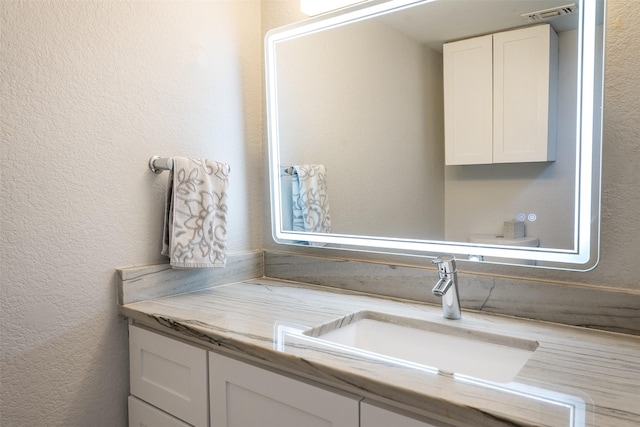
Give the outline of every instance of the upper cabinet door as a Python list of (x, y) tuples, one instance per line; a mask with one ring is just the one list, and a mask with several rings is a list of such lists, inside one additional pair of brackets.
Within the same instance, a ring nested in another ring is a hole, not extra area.
[(494, 86), (493, 163), (502, 163), (550, 161), (555, 160), (556, 146), (557, 77), (558, 71), (558, 43), (557, 36), (550, 25), (541, 25), (532, 27), (493, 34), (493, 66)]
[(483, 164), (492, 163), (492, 116), (493, 112), (492, 69), (492, 36), (489, 35), (445, 44), (443, 48), (445, 131), (445, 165)]

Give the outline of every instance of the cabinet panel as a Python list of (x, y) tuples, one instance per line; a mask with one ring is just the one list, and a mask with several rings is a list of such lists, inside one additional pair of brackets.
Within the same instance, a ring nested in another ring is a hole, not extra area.
[(359, 427), (359, 399), (336, 393), (317, 387), (214, 353), (209, 353), (210, 374), (211, 422), (212, 427), (330, 427)]
[(444, 97), (446, 143), (445, 148), (446, 165), (481, 164), (492, 163), (492, 147), (493, 141), (492, 122), (493, 112), (492, 35), (444, 44), (443, 49)]
[(494, 34), (493, 39), (494, 46), (493, 59), (494, 87), (494, 130), (493, 163), (501, 163), (555, 160), (557, 98), (558, 48), (557, 36), (548, 24)]
[(189, 427), (191, 426), (174, 417), (133, 396), (129, 396), (128, 400), (129, 422), (129, 427)]
[(436, 425), (407, 416), (370, 404), (365, 401), (361, 402), (361, 422), (360, 427), (442, 427), (442, 425)]
[(207, 351), (158, 334), (130, 325), (129, 329), (130, 349), (130, 380), (131, 394), (195, 426), (208, 426), (207, 378)]

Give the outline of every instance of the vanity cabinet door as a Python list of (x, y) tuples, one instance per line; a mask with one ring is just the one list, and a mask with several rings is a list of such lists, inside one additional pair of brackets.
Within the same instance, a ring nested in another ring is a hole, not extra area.
[(194, 426), (208, 426), (207, 375), (207, 354), (206, 350), (130, 325), (129, 330), (130, 370), (130, 390), (132, 395)]
[(444, 424), (433, 424), (389, 410), (371, 404), (364, 401), (361, 404), (361, 420), (360, 427), (444, 427)]
[(133, 396), (129, 396), (128, 400), (129, 422), (129, 427), (145, 427), (149, 426), (158, 427), (190, 427), (190, 425), (164, 412)]
[(328, 427), (359, 427), (359, 398), (333, 392), (214, 353), (209, 352), (211, 427)]

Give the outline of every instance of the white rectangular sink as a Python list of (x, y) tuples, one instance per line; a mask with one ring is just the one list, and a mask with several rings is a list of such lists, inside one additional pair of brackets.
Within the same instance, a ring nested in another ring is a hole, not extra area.
[(473, 330), (454, 325), (456, 321), (451, 321), (452, 325), (431, 322), (368, 311), (362, 311), (306, 331), (304, 335), (359, 350), (373, 353), (437, 369), (443, 373), (449, 374), (456, 373), (502, 383), (510, 382), (515, 377), (538, 347), (538, 343), (534, 341)]

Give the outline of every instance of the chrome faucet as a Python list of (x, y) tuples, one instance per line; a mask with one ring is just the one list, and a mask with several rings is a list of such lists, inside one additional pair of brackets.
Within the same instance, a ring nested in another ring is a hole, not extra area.
[(439, 279), (432, 291), (435, 296), (442, 298), (443, 316), (448, 319), (461, 319), (461, 313), (458, 292), (457, 270), (456, 266), (455, 257), (447, 255), (442, 255), (431, 261), (438, 266)]

